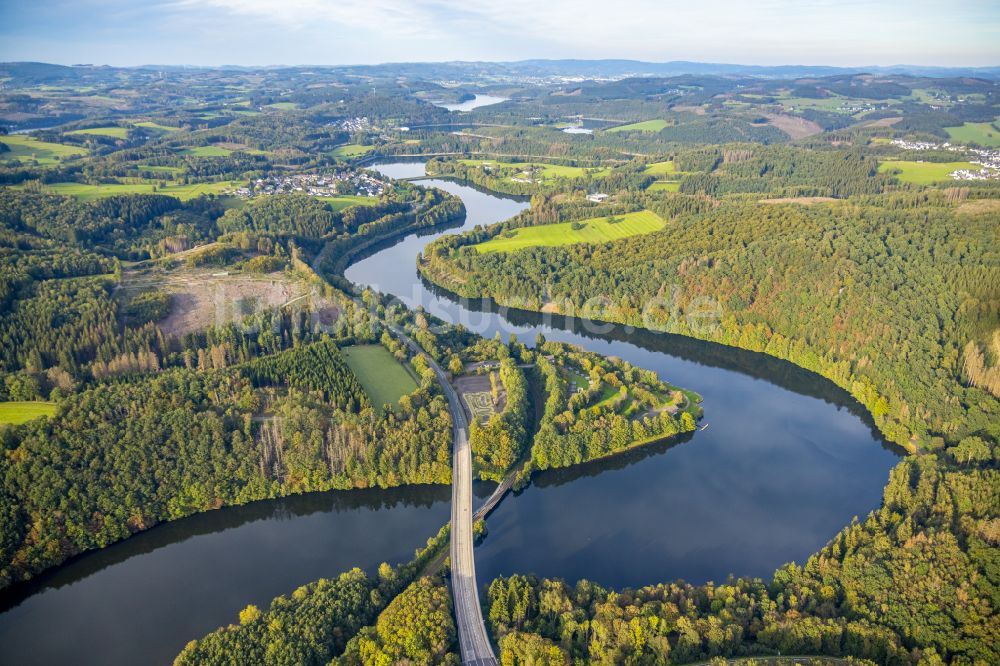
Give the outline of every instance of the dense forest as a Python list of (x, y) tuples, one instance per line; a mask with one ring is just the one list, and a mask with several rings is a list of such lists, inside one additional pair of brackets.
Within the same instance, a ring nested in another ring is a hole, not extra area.
[(850, 391), (869, 409), (880, 428), (892, 441), (912, 449), (936, 450), (978, 433), (999, 437), (997, 398), (964, 380), (962, 354), (969, 341), (988, 342), (1000, 324), (996, 307), (1000, 284), (1000, 257), (997, 253), (995, 220), (991, 214), (963, 213), (943, 198), (903, 194), (886, 200), (861, 199), (840, 204), (772, 205), (735, 199), (707, 206), (682, 194), (649, 200), (646, 205), (671, 221), (665, 230), (649, 236), (634, 237), (609, 246), (582, 245), (485, 254), (465, 251), (451, 239), (425, 251), (425, 275), (464, 296), (489, 296), (509, 305), (535, 310), (551, 302), (560, 312), (700, 337), (775, 355), (824, 375)]
[(485, 423), (473, 421), (470, 426), (470, 444), (473, 454), (473, 463), (482, 478), (501, 480), (523, 454), (530, 434), (530, 425), (527, 421), (528, 413), (529, 387), (524, 373), (511, 358), (507, 358), (502, 361), (494, 379), (491, 372), (492, 393), (496, 395), (501, 385), (506, 396), (503, 410), (493, 413)]
[(429, 373), (397, 410), (382, 414), (369, 406), (367, 397), (328, 339), (225, 369), (204, 371), (181, 369), (117, 379), (68, 395), (56, 417), (3, 430), (3, 506), (0, 578), (6, 585), (83, 551), (103, 547), (160, 522), (223, 506), (306, 491), (391, 486), (412, 483), (449, 483), (451, 419), (444, 399)]
[[(541, 341), (537, 359), (537, 369), (545, 387), (545, 400), (541, 422), (531, 448), (531, 469), (566, 467), (621, 452), (630, 447), (663, 439), (681, 433), (693, 431), (701, 413), (698, 396), (690, 392), (684, 394), (659, 379), (653, 372), (634, 367), (621, 360), (604, 358), (563, 344)], [(573, 389), (569, 374), (586, 377), (587, 386)], [(668, 394), (677, 393), (676, 400), (668, 405)]]
[[(0, 65), (0, 401), (51, 401), (52, 416), (0, 427), (0, 588), (160, 523), (219, 507), (300, 492), (450, 482), (451, 417), (431, 369), (387, 330), (399, 325), (433, 358), (458, 375), (469, 364), (498, 365), (490, 391), (503, 407), (470, 433), (476, 468), (481, 477), (500, 480), (519, 464), (518, 488), (537, 470), (573, 465), (696, 428), (699, 397), (642, 369), (550, 341), (487, 340), (346, 282), (347, 263), (389, 237), (459, 221), (465, 213), (461, 199), (362, 170), (379, 158), (424, 155), (429, 173), (532, 199), (530, 209), (500, 224), (436, 241), (418, 260), (424, 277), (463, 296), (488, 296), (508, 305), (677, 333), (777, 356), (826, 377), (858, 398), (886, 438), (914, 453), (892, 470), (880, 509), (846, 527), (805, 563), (782, 566), (772, 577), (693, 586), (680, 580), (628, 591), (517, 574), (484, 583), (488, 626), (503, 664), (680, 664), (719, 658), (811, 653), (881, 664), (987, 664), (1000, 662), (1000, 492), (1000, 265), (996, 173), (998, 85), (987, 77), (835, 72), (568, 77), (516, 63), (241, 69), (60, 67), (35, 62)], [(313, 582), (186, 646), (176, 663), (458, 664), (459, 656), (443, 564), (447, 527), (408, 565)], [(664, 230), (616, 241), (480, 254), (472, 245), (524, 227), (618, 216), (645, 209), (667, 221)], [(267, 306), (242, 293), (253, 315), (226, 322), (181, 321), (203, 279), (265, 282), (280, 294)], [(380, 343), (418, 386), (383, 411), (345, 360), (347, 346)], [(509, 98), (458, 116), (431, 102), (471, 98), (474, 90)], [(236, 193), (264, 180), (294, 182), (279, 193), (250, 196)], [(339, 178), (335, 192), (316, 193), (295, 178)], [(947, 164), (967, 161), (987, 175), (958, 181)], [(307, 286), (310, 298), (301, 306), (279, 289)], [(182, 294), (170, 287), (186, 279), (197, 285)], [(487, 159), (514, 166), (481, 168)]]
[[(58, 405), (55, 416), (18, 426), (0, 425), (3, 510), (0, 520), (0, 587), (88, 550), (100, 548), (160, 522), (227, 505), (306, 491), (450, 482), (450, 414), (428, 367), (413, 363), (421, 385), (385, 414), (375, 405), (342, 359), (338, 347), (383, 340), (405, 365), (411, 360), (367, 313), (323, 281), (308, 265), (324, 248), (354, 237), (363, 240), (416, 226), (437, 224), (462, 213), (461, 202), (445, 193), (396, 182), (372, 205), (339, 207), (306, 195), (273, 195), (234, 206), (232, 201), (206, 195), (186, 201), (158, 194), (116, 194), (87, 201), (39, 192), (37, 188), (0, 191), (0, 341), (0, 399), (18, 401), (49, 399)], [(275, 276), (305, 286), (313, 296), (296, 308), (253, 308), (252, 316), (177, 334), (164, 333), (160, 322), (182, 306), (169, 291), (133, 289), (132, 280), (183, 284), (196, 269)]]

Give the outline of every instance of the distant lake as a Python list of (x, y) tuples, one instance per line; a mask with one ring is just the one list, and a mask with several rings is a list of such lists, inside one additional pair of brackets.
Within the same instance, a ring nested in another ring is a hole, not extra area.
[(474, 99), (459, 103), (441, 103), (435, 102), (435, 105), (446, 109), (450, 111), (466, 112), (481, 107), (500, 103), (508, 100), (508, 98), (488, 95), (475, 95)]
[(563, 133), (574, 134), (593, 134), (594, 130), (589, 128), (576, 126), (577, 127), (567, 127), (562, 129)]

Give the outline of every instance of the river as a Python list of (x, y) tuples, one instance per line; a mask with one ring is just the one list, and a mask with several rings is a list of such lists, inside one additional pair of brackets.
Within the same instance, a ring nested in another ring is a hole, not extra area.
[[(446, 321), (462, 324), (484, 336), (516, 334), (524, 343), (533, 344), (537, 333), (654, 370), (665, 380), (701, 393), (708, 427), (683, 443), (655, 446), (580, 468), (542, 473), (520, 496), (505, 499), (488, 519), (489, 534), (475, 552), (480, 585), (503, 573), (528, 572), (574, 580), (586, 578), (614, 587), (639, 585), (680, 578), (697, 583), (739, 575), (767, 576), (786, 561), (802, 562), (857, 516), (862, 517), (881, 503), (881, 492), (897, 456), (874, 429), (865, 410), (848, 394), (820, 376), (766, 355), (670, 335), (492, 307), (488, 303), (463, 301), (420, 280), (413, 258), (434, 238), (510, 217), (528, 204), (452, 181), (432, 179), (417, 181), (462, 197), (468, 214), (461, 227), (396, 240), (346, 269), (346, 278), (394, 296), (411, 307), (420, 306)], [(390, 176), (412, 178), (424, 175), (423, 164), (403, 162), (373, 167)]]
[[(498, 575), (519, 572), (578, 579), (586, 577), (609, 586), (637, 585), (680, 578), (693, 582), (722, 581), (729, 574), (766, 576), (787, 560), (801, 562), (851, 520), (878, 506), (887, 473), (898, 457), (874, 431), (864, 410), (846, 393), (816, 375), (767, 356), (683, 338), (514, 311), (490, 312), (489, 303), (460, 303), (418, 279), (414, 257), (435, 237), (511, 217), (528, 204), (449, 181), (420, 181), (463, 197), (468, 215), (461, 227), (392, 240), (348, 268), (347, 277), (486, 335), (513, 333), (532, 344), (537, 332), (658, 371), (662, 378), (703, 394), (707, 428), (682, 441), (646, 447), (615, 458), (537, 475), (525, 492), (506, 498), (488, 519), (489, 534), (475, 552), (480, 585)], [(357, 566), (372, 570), (382, 561), (403, 562), (449, 519), (448, 487), (322, 493), (217, 510), (160, 526), (98, 552), (91, 553), (0, 595), (0, 664), (107, 664), (168, 663), (186, 642), (233, 620), (249, 602), (263, 607), (276, 595), (289, 593), (301, 584)], [(394, 177), (423, 176), (423, 164), (400, 163), (375, 167)], [(476, 494), (485, 497), (491, 487), (479, 483)]]
[(450, 519), (450, 492), (447, 486), (317, 493), (212, 511), (164, 524), (102, 550), (88, 553), (25, 584), (0, 593), (0, 664), (24, 666), (31, 664), (169, 664), (188, 641), (236, 620), (238, 612), (251, 602), (265, 609), (275, 596), (291, 593), (296, 587), (359, 566), (371, 572), (382, 562), (403, 563)]

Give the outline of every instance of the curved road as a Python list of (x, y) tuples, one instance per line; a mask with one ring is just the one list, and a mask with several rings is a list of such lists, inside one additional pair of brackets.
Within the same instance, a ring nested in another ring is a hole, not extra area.
[(450, 553), (451, 565), (451, 581), (462, 663), (477, 666), (498, 666), (483, 620), (476, 579), (473, 547), (472, 460), (468, 434), (468, 422), (458, 397), (441, 367), (401, 330), (393, 326), (388, 326), (390, 331), (417, 353), (422, 354), (437, 376), (447, 398), (453, 421), (453, 434), (454, 440)]

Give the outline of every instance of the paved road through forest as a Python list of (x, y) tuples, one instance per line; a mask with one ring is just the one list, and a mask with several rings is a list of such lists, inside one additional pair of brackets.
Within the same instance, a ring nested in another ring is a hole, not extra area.
[[(467, 419), (458, 397), (443, 371), (435, 361), (425, 354), (425, 358), (438, 377), (447, 398), (453, 421), (453, 434), (454, 438), (450, 558), (451, 562), (451, 581), (462, 663), (477, 666), (496, 666), (498, 662), (494, 654), (484, 624), (476, 580), (473, 544), (472, 473), (472, 461)], [(390, 325), (390, 330), (401, 340), (417, 352), (422, 353), (420, 347), (400, 330)]]

